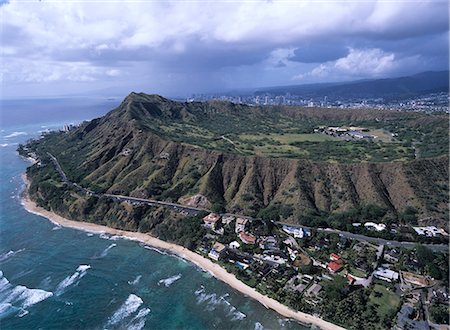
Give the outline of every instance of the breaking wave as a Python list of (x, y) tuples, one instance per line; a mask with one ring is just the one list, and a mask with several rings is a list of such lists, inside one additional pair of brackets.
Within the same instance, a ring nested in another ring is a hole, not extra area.
[(19, 253), (25, 250), (26, 249), (20, 249), (16, 251), (13, 251), (11, 250), (7, 252), (0, 255), (0, 262), (6, 261), (6, 260)]
[(220, 296), (214, 293), (207, 294), (204, 287), (195, 291), (195, 295), (197, 296), (197, 304), (206, 304), (205, 310), (212, 312), (221, 306), (226, 313), (231, 319), (231, 321), (237, 321), (242, 320), (247, 316), (241, 312), (227, 300), (228, 294)]
[(180, 279), (182, 277), (181, 273), (178, 274), (173, 276), (165, 279), (162, 279), (158, 281), (158, 285), (164, 284), (167, 288), (168, 287), (176, 281)]
[(137, 285), (142, 277), (142, 275), (138, 275), (133, 281), (128, 281), (128, 284), (133, 285)]
[(143, 247), (146, 249), (151, 250), (163, 255), (168, 255), (168, 253), (164, 251), (158, 249), (154, 247), (143, 244)]
[(64, 293), (69, 286), (74, 285), (76, 286), (79, 282), (80, 279), (86, 275), (88, 269), (92, 268), (91, 267), (90, 265), (80, 265), (77, 269), (75, 273), (71, 275), (66, 277), (64, 280), (59, 283), (57, 287), (55, 292), (57, 296), (59, 296)]
[(40, 289), (32, 289), (22, 285), (14, 286), (10, 283), (6, 277), (5, 278), (0, 270), (0, 319), (13, 315), (21, 317), (29, 313), (26, 309), (54, 295), (51, 292)]
[(29, 135), (25, 132), (21, 131), (17, 131), (15, 132), (14, 132), (8, 135), (4, 136), (4, 138), (10, 138), (19, 136), (24, 135)]
[(110, 236), (110, 235), (104, 233), (100, 233), (99, 237), (103, 239), (105, 239), (115, 241), (121, 238), (123, 238), (122, 236), (114, 235)]
[(140, 308), (143, 304), (143, 300), (138, 296), (134, 294), (130, 294), (124, 303), (115, 311), (113, 315), (109, 318), (106, 326), (114, 326), (120, 323), (126, 319), (131, 317), (123, 328), (130, 329), (134, 329), (138, 330), (142, 329), (145, 325), (145, 317), (150, 313), (150, 309), (145, 307)]
[(256, 322), (255, 325), (254, 330), (262, 330), (264, 329), (263, 325), (259, 322)]
[(116, 246), (118, 245), (114, 243), (113, 243), (111, 244), (106, 248), (98, 255), (96, 255), (92, 258), (95, 259), (99, 259), (103, 258), (107, 256), (110, 250)]

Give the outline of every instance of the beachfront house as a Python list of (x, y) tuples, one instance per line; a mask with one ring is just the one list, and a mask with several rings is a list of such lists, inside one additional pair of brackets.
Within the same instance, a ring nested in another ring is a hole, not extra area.
[(221, 258), (222, 258), (226, 250), (226, 246), (224, 244), (217, 242), (213, 245), (213, 246), (208, 255), (210, 258), (216, 261), (217, 261)]
[(211, 229), (215, 227), (216, 223), (217, 223), (220, 221), (220, 217), (218, 214), (214, 213), (211, 213), (209, 214), (203, 218), (203, 219), (205, 226), (206, 227)]
[(321, 299), (319, 295), (322, 289), (322, 286), (319, 284), (315, 283), (312, 285), (306, 290), (305, 295), (306, 298), (305, 301), (313, 305), (317, 305), (320, 301)]
[(248, 219), (244, 218), (237, 217), (239, 218), (236, 219), (235, 232), (238, 233), (239, 233), (245, 230), (245, 227), (248, 222)]

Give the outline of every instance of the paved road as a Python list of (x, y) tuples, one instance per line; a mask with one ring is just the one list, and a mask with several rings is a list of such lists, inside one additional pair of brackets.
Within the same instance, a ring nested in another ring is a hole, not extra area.
[[(155, 206), (164, 206), (181, 213), (186, 213), (189, 215), (196, 215), (201, 211), (212, 212), (211, 210), (189, 206), (168, 202), (133, 197), (113, 194), (97, 194), (90, 190), (83, 187), (76, 183), (69, 181), (65, 173), (62, 169), (57, 159), (51, 154), (47, 152), (48, 155), (52, 160), (63, 181), (73, 186), (87, 194), (99, 197), (103, 196), (122, 201), (135, 202)], [(336, 233), (346, 238), (375, 243), (379, 245), (385, 245), (389, 247), (396, 247), (413, 248), (419, 243), (413, 242), (403, 242), (387, 240), (380, 238), (366, 236), (328, 228), (314, 228), (280, 222), (275, 223), (282, 225), (284, 224), (295, 227), (311, 229), (315, 229), (319, 231), (330, 233)], [(442, 244), (422, 244), (435, 252), (447, 252), (449, 248), (448, 245)], [(225, 214), (237, 217), (243, 217), (251, 220), (251, 217), (228, 213)]]
[[(310, 229), (314, 229), (318, 231), (329, 233), (335, 233), (347, 238), (362, 241), (373, 243), (380, 245), (384, 245), (390, 247), (401, 247), (410, 249), (415, 247), (420, 243), (414, 242), (404, 242), (389, 240), (361, 235), (329, 228), (313, 228), (304, 226), (288, 224), (288, 223), (277, 222), (277, 224), (284, 225), (282, 224), (288, 225), (294, 227)], [(449, 248), (448, 245), (442, 244), (420, 244), (425, 246), (433, 251), (438, 252), (447, 252)]]

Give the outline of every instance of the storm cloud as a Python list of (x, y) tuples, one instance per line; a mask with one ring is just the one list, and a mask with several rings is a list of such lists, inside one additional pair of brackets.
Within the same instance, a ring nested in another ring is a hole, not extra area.
[(273, 85), (345, 80), (406, 75), (428, 70), (448, 70), (448, 5), (447, 1), (281, 1), (190, 1), (156, 2), (124, 1), (118, 2), (98, 1), (13, 1), (0, 3), (2, 17), (1, 42), (2, 61), (1, 74), (4, 98), (32, 94), (66, 94), (102, 90), (126, 94), (130, 89), (173, 96), (198, 92)]

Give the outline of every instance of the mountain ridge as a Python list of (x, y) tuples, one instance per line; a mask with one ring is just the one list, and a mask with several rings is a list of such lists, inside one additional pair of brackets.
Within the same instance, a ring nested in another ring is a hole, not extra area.
[[(385, 210), (386, 214), (399, 215), (409, 207), (418, 210), (420, 218), (431, 217), (435, 223), (445, 224), (447, 220), (446, 209), (447, 197), (445, 187), (448, 176), (448, 157), (444, 155), (438, 157), (405, 161), (374, 163), (369, 162), (345, 163), (315, 162), (308, 159), (277, 158), (254, 155), (243, 155), (206, 148), (193, 144), (172, 140), (166, 136), (160, 135), (156, 128), (167, 120), (177, 123), (187, 121), (190, 125), (205, 115), (207, 122), (224, 115), (213, 103), (180, 103), (152, 95), (131, 93), (120, 106), (103, 117), (84, 124), (68, 133), (51, 134), (36, 142), (33, 149), (49, 151), (56, 156), (72, 180), (94, 191), (179, 202), (184, 201), (195, 195), (205, 196), (210, 204), (219, 210), (255, 216), (264, 209), (287, 207), (286, 220), (295, 223), (300, 216), (311, 213), (340, 213), (373, 204)], [(380, 118), (388, 120), (399, 117), (427, 120), (441, 120), (430, 116), (378, 112)], [(256, 107), (237, 106), (231, 110), (235, 115), (244, 117), (259, 111)], [(345, 111), (339, 114), (328, 114), (335, 116), (365, 118), (372, 116), (371, 112), (355, 114)], [(308, 116), (310, 109), (306, 112), (282, 108), (281, 112), (294, 111), (293, 118)], [(225, 116), (231, 120), (232, 116), (226, 111)], [(314, 114), (321, 119), (323, 114)], [(232, 105), (219, 103), (225, 107)], [(330, 111), (324, 109), (325, 116)]]
[(414, 75), (391, 78), (369, 79), (356, 81), (329, 83), (306, 84), (302, 85), (275, 86), (255, 89), (255, 94), (258, 95), (267, 93), (272, 94), (282, 94), (289, 93), (306, 97), (323, 97), (325, 96), (335, 98), (343, 97), (366, 98), (390, 98), (392, 97), (401, 98), (413, 96), (420, 94), (440, 92), (449, 92), (449, 70), (445, 71), (428, 71), (419, 73)]

